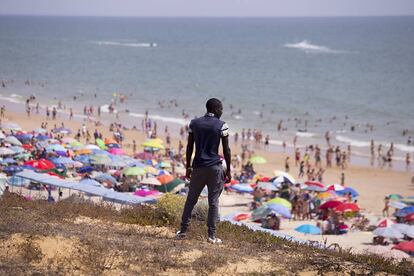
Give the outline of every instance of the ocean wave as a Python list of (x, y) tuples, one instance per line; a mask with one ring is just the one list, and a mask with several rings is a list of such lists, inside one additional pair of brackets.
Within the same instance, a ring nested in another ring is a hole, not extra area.
[(157, 44), (155, 43), (142, 43), (128, 42), (110, 41), (92, 41), (91, 43), (99, 45), (110, 46), (114, 46), (133, 47), (157, 47)]
[(370, 145), (370, 141), (363, 141), (354, 139), (344, 136), (340, 135), (336, 135), (335, 138), (337, 141), (348, 144), (352, 146), (359, 147), (369, 147)]
[(316, 134), (315, 133), (305, 132), (297, 131), (296, 134), (298, 137), (306, 137), (308, 138), (316, 136)]
[(414, 152), (414, 146), (407, 145), (401, 144), (394, 144), (394, 146), (397, 150), (407, 152)]
[[(185, 119), (172, 117), (168, 117), (157, 115), (149, 115), (148, 117), (153, 120), (176, 124), (184, 126), (188, 124), (190, 122), (186, 120)], [(131, 111), (129, 114), (131, 117), (144, 118), (145, 116), (144, 114), (132, 113)]]
[[(100, 107), (100, 111), (104, 113), (108, 113), (110, 112), (109, 109), (109, 105), (105, 104), (107, 105), (101, 105)], [(114, 109), (114, 113), (118, 112), (116, 111), (118, 110)]]
[(13, 103), (23, 103), (19, 100), (17, 99), (20, 97), (14, 97), (12, 96), (16, 94), (12, 94), (11, 97), (7, 97), (2, 95), (0, 95), (0, 99), (6, 101)]
[(10, 97), (15, 98), (23, 98), (21, 95), (17, 94), (11, 94)]
[(304, 40), (298, 43), (288, 43), (284, 45), (285, 46), (283, 47), (296, 49), (304, 51), (308, 53), (340, 53), (343, 51), (334, 50), (329, 48), (329, 47), (313, 44), (306, 40)]

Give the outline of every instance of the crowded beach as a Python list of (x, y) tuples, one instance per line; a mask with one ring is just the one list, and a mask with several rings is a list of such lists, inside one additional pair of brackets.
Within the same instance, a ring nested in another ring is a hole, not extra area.
[[(366, 252), (398, 259), (412, 259), (414, 251), (414, 204), (412, 176), (409, 172), (398, 172), (390, 169), (394, 149), (392, 143), (388, 149), (371, 144), (372, 160), (376, 159), (380, 167), (360, 167), (350, 164), (351, 148), (342, 149), (331, 141), (327, 132), (325, 148), (315, 145), (297, 148), (298, 136), (293, 139), (294, 151), (277, 153), (268, 151), (269, 137), (256, 130), (244, 130), (234, 134), (231, 143), (233, 155), (232, 164), (233, 180), (226, 184), (221, 200), (221, 216), (233, 222), (270, 230), (276, 235), (284, 235), (300, 240), (306, 240), (335, 247), (352, 248), (358, 252)], [(5, 106), (1, 107), (0, 159), (1, 185), (2, 196), (17, 195), (29, 200), (42, 199), (51, 203), (69, 198), (81, 197), (87, 200), (115, 202), (121, 206), (131, 204), (151, 204), (166, 193), (186, 195), (187, 190), (185, 174), (185, 147), (188, 127), (182, 127), (172, 134), (173, 128), (153, 120), (147, 111), (139, 127), (126, 128), (122, 123), (122, 113), (116, 112), (113, 105), (109, 109), (112, 122), (106, 124), (100, 121), (101, 108), (85, 107), (84, 112), (85, 117), (75, 118), (74, 111), (64, 112), (61, 105), (43, 108), (32, 98), (28, 98), (25, 115)], [(407, 169), (410, 165), (410, 157), (407, 153)], [(280, 122), (280, 132), (284, 125)], [(201, 196), (208, 194), (206, 189)]]

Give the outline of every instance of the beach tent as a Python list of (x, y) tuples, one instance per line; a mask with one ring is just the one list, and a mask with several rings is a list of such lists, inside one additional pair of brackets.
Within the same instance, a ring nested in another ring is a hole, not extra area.
[(322, 233), (321, 229), (313, 225), (308, 224), (304, 224), (294, 229), (295, 231), (306, 234), (310, 234), (317, 235)]

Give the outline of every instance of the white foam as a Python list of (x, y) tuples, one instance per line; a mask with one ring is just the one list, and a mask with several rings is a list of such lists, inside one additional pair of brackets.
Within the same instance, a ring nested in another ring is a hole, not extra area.
[[(189, 122), (190, 121), (181, 118), (169, 117), (162, 116), (158, 115), (149, 115), (148, 117), (152, 120), (160, 121), (170, 123), (172, 123), (184, 126), (188, 124)], [(146, 117), (145, 116), (144, 114), (134, 113), (130, 112), (129, 115), (133, 117), (142, 118)]]
[(10, 97), (15, 98), (23, 98), (21, 95), (17, 94), (11, 94)]
[(234, 117), (236, 120), (240, 120), (243, 119), (243, 116), (239, 115), (234, 115)]
[[(13, 103), (23, 103), (15, 97), (12, 97), (0, 96), (0, 99), (6, 101)], [(12, 95), (14, 95), (13, 93)]]
[(407, 145), (401, 144), (394, 144), (394, 147), (399, 150), (401, 151), (408, 152), (414, 152), (414, 146)]
[(99, 45), (110, 46), (114, 46), (133, 47), (157, 47), (157, 44), (155, 43), (142, 43), (128, 42), (110, 41), (92, 41), (91, 43)]
[(359, 147), (370, 147), (370, 141), (363, 141), (354, 139), (344, 136), (340, 135), (336, 135), (335, 138), (337, 141), (348, 144), (352, 146)]
[[(100, 111), (104, 113), (107, 113), (111, 112), (109, 110), (109, 105), (105, 104), (107, 105), (101, 105), (100, 107)], [(117, 111), (115, 108), (113, 113), (117, 113)]]
[(296, 131), (296, 135), (299, 137), (304, 137), (308, 138), (316, 136), (316, 134), (314, 133), (306, 132), (302, 132), (298, 131), (297, 133)]
[(298, 43), (288, 43), (284, 45), (285, 46), (283, 47), (296, 49), (304, 51), (308, 53), (340, 53), (341, 51), (331, 49), (325, 46), (315, 45), (317, 44), (312, 44), (308, 41), (306, 40), (304, 40)]

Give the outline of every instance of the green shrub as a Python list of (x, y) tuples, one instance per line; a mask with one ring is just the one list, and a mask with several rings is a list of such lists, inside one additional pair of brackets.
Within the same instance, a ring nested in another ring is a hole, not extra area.
[(156, 203), (155, 208), (155, 213), (158, 219), (162, 221), (166, 225), (176, 225), (180, 223), (181, 217), (185, 202), (185, 198), (181, 196), (172, 194), (166, 194)]

